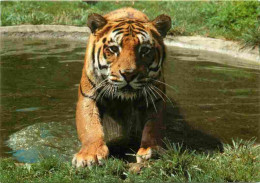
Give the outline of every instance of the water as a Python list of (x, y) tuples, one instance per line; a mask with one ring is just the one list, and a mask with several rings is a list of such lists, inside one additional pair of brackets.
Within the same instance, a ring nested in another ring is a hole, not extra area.
[(178, 89), (178, 92), (168, 92), (169, 97), (176, 101), (180, 109), (182, 115), (186, 122), (195, 129), (198, 129), (211, 135), (219, 139), (223, 142), (230, 142), (232, 138), (237, 138), (248, 139), (259, 136), (259, 130), (258, 126), (260, 118), (260, 89), (259, 85), (260, 81), (260, 66), (249, 69), (228, 66), (222, 64), (212, 63), (212, 61), (226, 63), (228, 62), (233, 63), (237, 62), (239, 67), (243, 60), (216, 54), (209, 54), (206, 52), (202, 52), (191, 50), (185, 50), (178, 48), (172, 48), (169, 56), (165, 74), (167, 83), (174, 86)]
[[(68, 154), (74, 153), (79, 147), (74, 123), (78, 84), (81, 76), (81, 71), (83, 64), (86, 43), (62, 40), (18, 39), (1, 39), (1, 116), (0, 131), (1, 135), (0, 148), (1, 156), (15, 156), (20, 161), (34, 162), (38, 155), (34, 148), (43, 148), (48, 149), (49, 154), (61, 152)], [(184, 141), (186, 145), (200, 147), (204, 145), (208, 148), (220, 142), (230, 142), (232, 138), (250, 139), (258, 136), (258, 125), (260, 117), (260, 97), (259, 93), (260, 69), (253, 65), (254, 69), (244, 68), (243, 60), (235, 59), (230, 57), (199, 51), (170, 47), (168, 51), (168, 58), (166, 62), (165, 72), (166, 82), (175, 89), (167, 88), (167, 94), (173, 101), (174, 108), (168, 103), (166, 126), (166, 136), (176, 142)], [(236, 67), (224, 65), (219, 63), (238, 63)]]
[(37, 40), (2, 40), (1, 65), (1, 142), (0, 147), (2, 156), (5, 156), (9, 150), (5, 143), (10, 135), (30, 125), (37, 123), (52, 122), (52, 121), (59, 122), (74, 121), (75, 112), (77, 97), (77, 87), (79, 82), (84, 54), (85, 44), (74, 42), (70, 42), (47, 40)]

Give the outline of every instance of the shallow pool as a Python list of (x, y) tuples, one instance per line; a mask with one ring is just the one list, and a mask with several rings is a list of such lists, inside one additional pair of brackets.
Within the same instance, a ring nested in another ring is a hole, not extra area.
[[(223, 55), (174, 47), (168, 47), (168, 57), (165, 66), (166, 83), (174, 87), (167, 87), (167, 94), (173, 102), (168, 102), (168, 113), (166, 121), (166, 136), (176, 142), (184, 141), (187, 145), (204, 146), (209, 146), (220, 141), (225, 142), (230, 142), (232, 138), (250, 139), (258, 136), (258, 125), (260, 117), (260, 86), (260, 72), (259, 67), (245, 68), (246, 64), (239, 64), (235, 67), (220, 63), (228, 63), (233, 59), (232, 63), (245, 63), (241, 60)], [(63, 40), (17, 39), (1, 39), (1, 118), (0, 127), (1, 139), (0, 148), (1, 156), (8, 156), (18, 150), (6, 142), (9, 137), (23, 129), (30, 130), (24, 133), (26, 137), (32, 130), (30, 126), (36, 124), (59, 124), (59, 131), (50, 135), (60, 143), (59, 138), (64, 138), (66, 143), (71, 136), (76, 139), (76, 135), (74, 122), (77, 97), (77, 88), (80, 80), (86, 44), (82, 42)], [(48, 130), (43, 133), (36, 130), (35, 134), (44, 139)], [(38, 130), (45, 127), (38, 126)], [(74, 130), (72, 135), (70, 134), (71, 130)], [(61, 126), (65, 126), (64, 131)]]

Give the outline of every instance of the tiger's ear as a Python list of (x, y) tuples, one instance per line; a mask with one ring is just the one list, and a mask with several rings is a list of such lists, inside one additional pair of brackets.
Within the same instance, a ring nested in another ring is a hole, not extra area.
[(107, 20), (102, 16), (98, 14), (94, 13), (92, 15), (91, 13), (88, 17), (87, 25), (91, 30), (92, 34), (93, 33), (97, 30), (96, 29), (102, 28), (105, 25), (107, 24)]
[(170, 30), (171, 26), (171, 18), (168, 16), (163, 14), (161, 15), (160, 15), (153, 20), (152, 22), (153, 24), (161, 35), (163, 37), (165, 37), (168, 31)]

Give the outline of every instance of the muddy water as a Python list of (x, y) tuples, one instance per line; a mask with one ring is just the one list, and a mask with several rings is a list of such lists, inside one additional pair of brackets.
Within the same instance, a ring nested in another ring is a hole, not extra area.
[[(167, 93), (171, 99), (175, 101), (179, 109), (183, 121), (193, 128), (215, 137), (219, 139), (223, 142), (231, 142), (231, 139), (241, 138), (244, 139), (249, 139), (253, 137), (259, 137), (260, 104), (260, 71), (259, 73), (260, 65), (251, 66), (244, 64), (243, 60), (226, 56), (200, 51), (189, 50), (185, 50), (178, 48), (169, 48), (170, 53), (167, 61), (165, 74), (167, 83), (175, 87), (177, 91), (168, 90)], [(236, 66), (228, 66), (219, 63), (231, 63)], [(245, 69), (244, 66), (253, 68), (255, 69)]]
[[(85, 49), (85, 43), (60, 40), (45, 40), (33, 39), (19, 40), (1, 39), (1, 118), (0, 129), (1, 137), (0, 150), (1, 156), (9, 156), (33, 146), (26, 142), (41, 144), (44, 139), (51, 139), (59, 144), (68, 144), (78, 146), (74, 122), (78, 83), (80, 79)], [(229, 57), (205, 52), (170, 47), (165, 67), (166, 82), (175, 88), (167, 87), (167, 94), (173, 102), (168, 104), (168, 113), (166, 121), (166, 136), (177, 142), (182, 141), (191, 146), (195, 144), (210, 146), (215, 143), (228, 142), (233, 138), (249, 139), (258, 136), (258, 125), (260, 117), (260, 98), (259, 91), (260, 75), (259, 66), (254, 66), (250, 69), (244, 68), (245, 64), (238, 64), (234, 66), (228, 66), (220, 63), (228, 63), (233, 59), (233, 63), (244, 63), (243, 61)], [(60, 148), (46, 142), (44, 144), (49, 148), (66, 149), (65, 145)], [(25, 142), (20, 139), (27, 138)], [(53, 127), (58, 125), (58, 130)]]

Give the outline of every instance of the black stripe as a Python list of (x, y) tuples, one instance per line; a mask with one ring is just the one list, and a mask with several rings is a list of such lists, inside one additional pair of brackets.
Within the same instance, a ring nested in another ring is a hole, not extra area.
[(92, 50), (92, 56), (93, 64), (93, 68), (95, 68), (95, 41), (94, 44), (93, 42), (94, 46)]
[(111, 39), (107, 42), (109, 43), (113, 42), (112, 38), (109, 38)]
[(119, 34), (123, 33), (125, 31), (120, 31), (116, 33), (115, 36), (117, 36)]
[(122, 22), (120, 23), (113, 28), (117, 28), (126, 24), (125, 22)]
[(123, 18), (119, 19), (114, 21), (117, 22), (121, 22), (126, 20)]
[(103, 56), (106, 60), (107, 58), (107, 57), (105, 53), (103, 51)]
[(132, 20), (131, 20), (130, 20), (125, 23), (131, 24), (136, 22)]
[(93, 65), (92, 64), (94, 74), (97, 78), (97, 69), (95, 67), (96, 60), (95, 57), (95, 42), (92, 44), (94, 44), (92, 52), (92, 57), (93, 63), (92, 61)]
[(97, 59), (98, 63), (98, 66), (100, 70), (105, 69), (109, 68), (108, 67), (107, 65), (102, 65), (100, 64), (100, 60), (99, 60), (101, 48), (99, 48), (98, 51), (97, 55), (98, 54), (97, 56), (98, 60)]
[(132, 29), (136, 29), (137, 28), (133, 25), (135, 24), (130, 24)]
[(96, 86), (94, 82), (88, 77), (87, 78), (88, 80), (92, 86), (93, 89), (95, 86)]
[(97, 60), (99, 69), (101, 70), (101, 67), (99, 59), (99, 53), (100, 55), (101, 48), (99, 48), (97, 54)]
[(138, 37), (137, 41), (138, 41), (137, 45), (140, 45), (140, 41)]
[(111, 79), (113, 80), (110, 81), (113, 81), (115, 83), (121, 83), (121, 81)]
[(136, 29), (142, 32), (145, 32), (146, 34), (146, 31), (142, 29), (137, 27)]
[(117, 31), (119, 31), (123, 29), (124, 28), (118, 28), (114, 30), (113, 29), (113, 33)]
[(143, 35), (143, 37), (147, 37), (146, 36), (143, 32), (139, 32), (137, 33)]
[[(159, 66), (160, 60), (160, 56), (161, 58), (160, 53), (160, 52), (158, 48), (156, 48), (156, 51), (158, 55), (158, 60), (159, 58), (158, 63), (159, 64), (155, 67), (149, 67), (149, 70), (155, 72), (157, 72), (160, 68), (160, 64)], [(152, 61), (151, 66), (153, 63)]]
[(106, 79), (106, 75), (101, 74), (102, 80)]
[[(160, 53), (158, 48), (155, 48), (156, 53), (157, 52), (159, 60), (160, 60)], [(149, 69), (151, 66), (154, 62), (155, 61), (151, 62), (148, 66)]]
[(156, 50), (156, 51), (158, 55), (159, 62), (160, 62), (161, 56), (160, 51), (157, 47)]
[(157, 66), (153, 68), (149, 68), (150, 71), (157, 72), (160, 68), (158, 64)]
[(81, 83), (80, 84), (80, 89), (81, 95), (87, 98), (89, 98), (93, 100), (95, 100), (95, 97), (93, 96), (88, 95), (83, 92), (82, 90)]
[(146, 28), (140, 23), (138, 22), (135, 22), (136, 25), (142, 28)]

